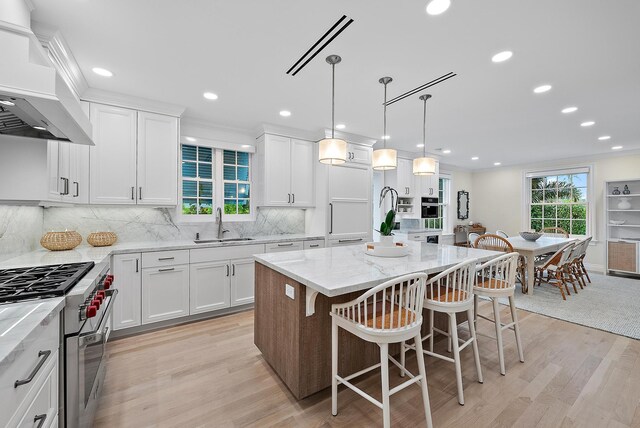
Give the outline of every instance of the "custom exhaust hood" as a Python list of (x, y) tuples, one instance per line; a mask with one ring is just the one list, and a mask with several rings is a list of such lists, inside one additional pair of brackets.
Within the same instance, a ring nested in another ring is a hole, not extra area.
[(29, 0), (1, 0), (0, 5), (0, 145), (3, 135), (36, 139), (69, 141), (76, 144), (94, 145), (91, 138), (92, 127), (78, 100), (62, 77), (53, 66), (44, 49), (30, 27), (30, 13), (32, 9)]

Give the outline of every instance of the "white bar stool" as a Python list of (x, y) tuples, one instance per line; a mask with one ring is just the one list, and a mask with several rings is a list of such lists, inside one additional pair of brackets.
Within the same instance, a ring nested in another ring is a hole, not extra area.
[[(486, 262), (478, 267), (476, 281), (474, 288), (474, 309), (475, 314), (474, 323), (477, 323), (477, 317), (493, 322), (495, 326), (500, 368), (500, 374), (506, 375), (503, 349), (502, 332), (506, 329), (514, 330), (520, 362), (524, 362), (524, 356), (514, 299), (519, 257), (518, 253), (509, 253)], [(501, 324), (498, 298), (501, 297), (508, 297), (512, 318), (512, 322), (508, 324)], [(494, 315), (493, 319), (478, 314), (478, 297), (488, 297), (492, 302)]]
[[(383, 410), (383, 424), (385, 428), (390, 427), (390, 396), (410, 385), (419, 382), (421, 387), (427, 427), (432, 428), (432, 423), (424, 358), (418, 358), (419, 375), (415, 376), (409, 372), (388, 353), (389, 343), (400, 343), (410, 339), (415, 339), (420, 353), (420, 332), (423, 318), (422, 313), (427, 275), (423, 273), (416, 273), (393, 279), (371, 289), (355, 300), (345, 303), (332, 305), (331, 313), (332, 321), (332, 415), (337, 416), (337, 390), (339, 384), (343, 384)], [(376, 343), (380, 348), (380, 363), (345, 377), (338, 375), (338, 327), (344, 329), (366, 341)], [(381, 369), (382, 385), (382, 402), (378, 401), (351, 383), (351, 380), (378, 367)], [(390, 390), (388, 366), (389, 360), (411, 378)]]
[[(473, 349), (475, 362), (479, 383), (483, 383), (483, 379), (478, 350), (474, 323), (473, 304), (473, 284), (477, 259), (471, 259), (454, 266), (427, 280), (425, 306), (429, 310), (430, 324), (430, 333), (420, 340), (429, 339), (429, 350), (423, 350), (425, 354), (451, 362), (455, 365), (459, 404), (464, 406), (464, 401), (460, 355), (460, 351), (471, 344)], [(434, 333), (436, 332), (446, 335), (451, 339), (453, 358), (433, 352)], [(470, 335), (470, 340), (464, 341), (458, 339), (456, 313), (467, 312)], [(449, 320), (449, 332), (445, 332), (434, 327), (434, 311), (448, 314)], [(414, 349), (419, 354), (421, 350), (420, 342), (416, 341), (415, 345), (402, 344), (401, 353), (401, 365), (405, 360), (405, 353), (407, 349)]]

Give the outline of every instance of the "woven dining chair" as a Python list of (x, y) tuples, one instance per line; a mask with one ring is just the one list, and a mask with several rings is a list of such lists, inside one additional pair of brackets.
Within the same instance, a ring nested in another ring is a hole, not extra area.
[[(496, 251), (501, 251), (507, 253), (515, 252), (510, 242), (506, 239), (500, 236), (492, 234), (486, 234), (478, 237), (475, 241), (473, 245), (474, 248)], [(517, 272), (518, 274), (518, 279), (522, 286), (522, 291), (526, 293), (526, 259), (521, 255), (519, 255)]]
[(540, 285), (544, 278), (544, 273), (547, 272), (547, 278), (546, 282), (559, 288), (563, 299), (566, 300), (566, 295), (571, 295), (566, 281), (572, 282), (573, 288), (577, 290), (571, 278), (567, 273), (569, 269), (569, 257), (576, 243), (574, 242), (569, 242), (555, 253), (549, 258), (543, 262), (539, 263), (535, 268), (535, 277), (534, 284)]
[(569, 238), (569, 233), (565, 230), (563, 228), (557, 227), (546, 227), (541, 230), (541, 233), (543, 233), (543, 236), (551, 237), (568, 238)]

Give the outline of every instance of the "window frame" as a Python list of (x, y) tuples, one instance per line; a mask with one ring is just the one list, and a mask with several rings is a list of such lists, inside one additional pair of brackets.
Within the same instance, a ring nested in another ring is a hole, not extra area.
[(522, 213), (522, 230), (531, 230), (531, 183), (532, 179), (537, 178), (558, 175), (567, 175), (583, 173), (587, 173), (587, 181), (586, 204), (575, 203), (575, 205), (587, 205), (586, 226), (585, 235), (577, 235), (569, 233), (570, 237), (582, 238), (590, 236), (593, 237), (593, 242), (596, 242), (596, 229), (595, 213), (596, 209), (594, 197), (594, 178), (595, 172), (593, 163), (588, 165), (576, 165), (545, 170), (527, 170), (523, 172), (522, 191), (523, 210)]
[[(438, 199), (439, 217), (435, 219), (425, 219), (425, 227), (430, 229), (430, 225), (436, 228), (438, 219), (440, 220), (441, 230), (446, 234), (450, 229), (450, 222), (448, 217), (449, 215), (451, 195), (451, 177), (446, 174), (440, 174), (438, 178)], [(443, 190), (440, 189), (441, 179), (443, 184)], [(442, 192), (443, 197), (440, 199), (440, 192)]]

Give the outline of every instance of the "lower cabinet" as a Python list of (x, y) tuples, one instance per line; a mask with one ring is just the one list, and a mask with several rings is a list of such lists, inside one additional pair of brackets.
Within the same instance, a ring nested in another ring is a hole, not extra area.
[(155, 322), (189, 315), (189, 265), (177, 265), (169, 267), (147, 268), (143, 269), (142, 276), (142, 324), (146, 324)]
[(255, 294), (254, 288), (255, 276), (255, 266), (253, 258), (246, 258), (248, 259), (232, 260), (231, 263), (231, 306), (243, 305), (244, 304), (253, 303)]
[(133, 327), (140, 326), (142, 322), (142, 314), (141, 310), (142, 298), (141, 282), (142, 284), (141, 253), (114, 255), (112, 259), (111, 272), (114, 276), (113, 287), (118, 289), (118, 294), (115, 299), (112, 317), (113, 329), (116, 330)]
[(225, 308), (230, 306), (231, 299), (230, 280), (230, 269), (228, 261), (215, 261), (211, 262), (196, 263), (190, 265), (190, 284), (189, 288), (190, 304), (190, 313), (195, 314)]

